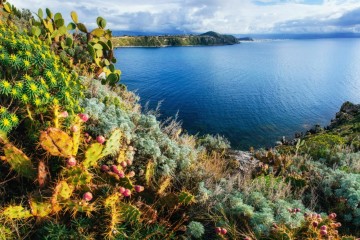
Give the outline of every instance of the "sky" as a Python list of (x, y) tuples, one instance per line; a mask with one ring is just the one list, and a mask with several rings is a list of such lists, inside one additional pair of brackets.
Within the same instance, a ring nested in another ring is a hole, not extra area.
[(102, 16), (108, 21), (108, 28), (114, 30), (122, 30), (144, 32), (173, 33), (202, 33), (210, 30), (222, 33), (241, 34), (284, 34), (333, 33), (345, 32), (360, 33), (360, 0), (53, 0), (49, 1), (41, 0), (8, 0), (18, 8), (26, 8), (36, 13), (39, 8), (49, 8), (54, 12), (61, 12), (67, 22), (70, 21), (70, 12), (74, 10), (79, 14), (79, 20), (91, 28), (96, 28), (96, 16)]

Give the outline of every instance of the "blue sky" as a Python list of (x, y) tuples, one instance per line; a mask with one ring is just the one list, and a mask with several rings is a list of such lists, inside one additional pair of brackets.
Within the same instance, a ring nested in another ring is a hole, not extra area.
[(170, 33), (175, 32), (194, 33), (212, 30), (222, 33), (242, 34), (261, 33), (313, 33), (360, 32), (360, 0), (76, 0), (53, 0), (49, 1), (39, 0), (10, 0), (11, 3), (20, 8), (27, 8), (35, 12), (39, 7), (43, 8), (47, 7), (60, 12), (65, 16), (69, 16), (70, 11), (74, 10), (78, 12), (80, 20), (89, 26), (95, 27), (95, 20), (98, 15), (102, 16), (108, 21), (110, 29), (117, 30), (140, 31)]

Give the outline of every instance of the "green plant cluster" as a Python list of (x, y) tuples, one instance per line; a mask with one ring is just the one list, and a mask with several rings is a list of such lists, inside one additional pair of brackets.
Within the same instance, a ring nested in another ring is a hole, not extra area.
[(31, 37), (14, 26), (1, 24), (0, 29), (0, 97), (1, 101), (0, 126), (0, 130), (8, 132), (19, 124), (19, 118), (22, 119), (26, 117), (33, 119), (42, 114), (48, 115), (52, 107), (56, 105), (72, 113), (80, 111), (78, 99), (82, 96), (83, 87), (80, 83), (76, 73), (72, 72), (65, 67), (57, 56), (51, 51), (49, 46), (43, 43), (36, 37)]

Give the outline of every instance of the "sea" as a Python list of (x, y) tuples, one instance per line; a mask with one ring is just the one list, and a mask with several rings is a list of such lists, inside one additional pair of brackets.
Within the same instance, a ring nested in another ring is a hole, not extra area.
[(304, 133), (315, 125), (327, 126), (345, 101), (360, 103), (360, 38), (329, 38), (325, 39), (284, 39), (258, 40), (229, 46), (141, 48), (119, 48), (114, 51), (118, 61), (116, 65), (122, 71), (121, 82), (139, 95), (141, 104), (154, 110), (161, 102), (159, 120), (177, 116), (185, 132), (201, 136), (207, 134), (218, 134), (227, 138), (234, 149), (247, 150), (251, 147), (271, 147), (284, 136), (288, 139), (293, 138), (295, 133)]

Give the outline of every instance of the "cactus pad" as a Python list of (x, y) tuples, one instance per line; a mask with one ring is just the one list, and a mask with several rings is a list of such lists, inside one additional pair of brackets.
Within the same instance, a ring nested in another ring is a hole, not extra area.
[(127, 222), (134, 223), (138, 222), (140, 220), (141, 212), (136, 206), (129, 204), (121, 202), (120, 205), (120, 212), (122, 213), (121, 216), (122, 220), (126, 220)]
[(22, 176), (32, 179), (36, 176), (36, 171), (33, 166), (31, 160), (20, 150), (11, 144), (6, 144), (4, 147), (4, 151), (6, 160), (10, 165), (13, 170), (14, 170)]
[(121, 146), (121, 142), (120, 142), (122, 135), (122, 133), (120, 129), (116, 129), (111, 135), (109, 139), (106, 142), (105, 148), (104, 149), (102, 153), (102, 156), (112, 155), (116, 154), (119, 150)]
[(27, 210), (22, 206), (8, 206), (3, 210), (2, 215), (10, 219), (25, 219), (31, 217), (32, 215), (29, 210)]
[(67, 182), (76, 187), (83, 186), (91, 182), (92, 176), (88, 171), (83, 169), (79, 167), (73, 167), (75, 168), (67, 169), (63, 172), (64, 176), (67, 180)]
[(188, 205), (195, 202), (195, 196), (190, 193), (186, 191), (183, 191), (179, 193), (178, 198), (179, 204), (186, 205)]
[(104, 147), (102, 144), (98, 143), (94, 143), (86, 150), (85, 155), (85, 159), (83, 163), (83, 166), (86, 168), (92, 167), (97, 165), (97, 161), (102, 157), (102, 152)]
[(95, 205), (95, 203), (88, 203), (81, 200), (70, 200), (66, 202), (66, 206), (67, 208), (71, 213), (72, 217), (74, 217), (79, 213), (85, 213), (89, 218), (92, 214), (91, 213), (96, 210)]
[(47, 216), (51, 214), (52, 210), (52, 206), (50, 203), (46, 202), (42, 202), (32, 199), (30, 201), (31, 212), (33, 216), (42, 218)]
[(71, 137), (66, 133), (59, 129), (55, 128), (48, 128), (47, 131), (43, 131), (40, 136), (40, 143), (43, 148), (49, 153), (54, 156), (68, 157), (72, 156), (73, 146), (73, 142)]

